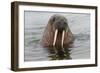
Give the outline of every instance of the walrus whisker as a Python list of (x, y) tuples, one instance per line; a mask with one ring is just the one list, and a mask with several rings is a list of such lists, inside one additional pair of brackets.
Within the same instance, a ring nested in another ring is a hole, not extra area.
[(55, 31), (54, 37), (53, 46), (55, 46), (56, 41), (58, 32), (57, 28)]

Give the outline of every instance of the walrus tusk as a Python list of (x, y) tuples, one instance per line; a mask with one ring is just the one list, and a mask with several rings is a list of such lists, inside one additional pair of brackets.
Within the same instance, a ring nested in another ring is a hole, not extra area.
[[(63, 29), (62, 36), (61, 45), (63, 49), (64, 40), (65, 32), (65, 31)], [(66, 29), (66, 34), (68, 31), (68, 29)]]
[(53, 46), (55, 46), (56, 41), (58, 32), (57, 28), (55, 31), (54, 37)]
[(63, 29), (62, 36), (61, 45), (63, 48), (64, 39), (65, 31)]

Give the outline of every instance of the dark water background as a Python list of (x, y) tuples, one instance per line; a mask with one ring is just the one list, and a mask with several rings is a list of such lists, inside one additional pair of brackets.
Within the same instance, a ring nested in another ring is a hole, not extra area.
[[(24, 61), (41, 61), (54, 60), (71, 59), (86, 59), (90, 58), (90, 14), (76, 13), (62, 13), (46, 12), (36, 12), (30, 11), (26, 11), (24, 12), (25, 18), (25, 23), (24, 27), (25, 25), (24, 32), (24, 42), (25, 40), (24, 44), (25, 48), (23, 49), (25, 49), (24, 54)], [(44, 48), (40, 45), (40, 41), (43, 34), (44, 29), (47, 24), (49, 19), (53, 14), (61, 14), (65, 16), (68, 20), (68, 24), (73, 34), (74, 34), (75, 40), (73, 44), (74, 46), (72, 48), (68, 48), (66, 49), (65, 47), (65, 52), (64, 52), (60, 50), (56, 55), (55, 53), (53, 49), (54, 48)]]

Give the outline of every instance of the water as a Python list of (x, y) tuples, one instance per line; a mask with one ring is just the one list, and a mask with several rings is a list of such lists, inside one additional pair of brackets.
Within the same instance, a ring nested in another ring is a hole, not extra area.
[[(25, 11), (25, 22), (24, 35), (25, 33), (24, 42), (25, 40), (24, 44), (25, 48), (23, 49), (25, 49), (24, 54), (24, 61), (44, 61), (55, 60), (72, 59), (86, 59), (90, 58), (90, 14), (74, 13), (62, 13), (46, 12), (39, 12)], [(42, 37), (44, 29), (45, 29), (45, 25), (46, 26), (49, 19), (53, 14), (61, 14), (65, 16), (68, 20), (68, 24), (75, 38), (75, 40), (73, 44), (73, 47), (71, 48), (65, 48), (65, 52), (61, 51), (63, 50), (58, 50), (58, 54), (57, 52), (56, 54), (52, 47), (47, 48), (43, 48), (40, 44), (40, 41)]]

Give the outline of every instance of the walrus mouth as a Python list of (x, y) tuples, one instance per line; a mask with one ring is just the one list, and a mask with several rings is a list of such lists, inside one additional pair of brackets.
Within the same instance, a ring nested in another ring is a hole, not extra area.
[[(55, 46), (57, 38), (58, 33), (58, 29), (55, 30), (55, 31), (53, 43), (53, 46)], [(63, 47), (64, 41), (65, 32), (67, 31), (63, 30), (62, 33), (61, 43), (61, 47)]]

